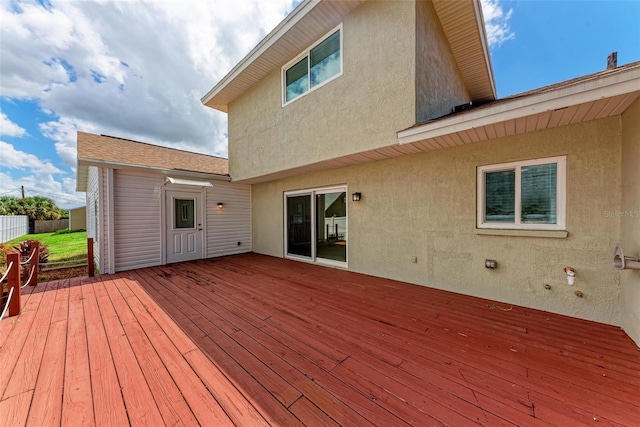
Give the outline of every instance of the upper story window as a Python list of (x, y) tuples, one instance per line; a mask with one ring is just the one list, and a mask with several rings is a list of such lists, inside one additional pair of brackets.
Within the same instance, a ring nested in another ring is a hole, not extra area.
[(282, 68), (283, 104), (284, 105), (336, 78), (342, 74), (342, 26), (340, 25), (297, 57)]
[(478, 167), (477, 171), (478, 201), (477, 224), (478, 228), (549, 230), (564, 230), (566, 222), (566, 156), (562, 156)]

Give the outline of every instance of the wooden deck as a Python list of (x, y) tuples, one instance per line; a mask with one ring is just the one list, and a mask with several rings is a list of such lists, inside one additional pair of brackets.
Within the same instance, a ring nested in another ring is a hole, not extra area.
[(23, 299), (23, 314), (0, 322), (0, 426), (143, 425), (194, 425), (215, 426), (292, 425), (343, 426), (514, 425), (522, 426), (557, 425), (640, 426), (640, 351), (619, 328), (373, 277), (252, 254), (137, 270), (118, 274), (41, 284)]

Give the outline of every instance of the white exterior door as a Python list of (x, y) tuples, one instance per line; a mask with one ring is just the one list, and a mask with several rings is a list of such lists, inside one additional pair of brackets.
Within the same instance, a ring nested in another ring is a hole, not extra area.
[(166, 223), (167, 263), (179, 262), (203, 258), (203, 246), (202, 193), (166, 191)]

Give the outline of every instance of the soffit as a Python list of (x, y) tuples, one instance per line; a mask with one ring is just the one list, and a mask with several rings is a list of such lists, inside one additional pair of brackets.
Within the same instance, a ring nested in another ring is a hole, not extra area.
[(433, 0), (433, 4), (451, 48), (466, 86), (473, 102), (482, 102), (491, 101), (497, 98), (490, 56), (481, 7), (479, 0)]

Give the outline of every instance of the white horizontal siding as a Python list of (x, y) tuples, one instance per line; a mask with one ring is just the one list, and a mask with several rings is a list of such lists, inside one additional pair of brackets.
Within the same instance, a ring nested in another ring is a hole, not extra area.
[(114, 216), (115, 270), (119, 271), (156, 265), (160, 265), (162, 261), (162, 242), (161, 201), (163, 178), (136, 174), (115, 170), (114, 175)]
[(94, 239), (94, 264), (98, 267), (98, 271), (102, 271), (101, 256), (101, 240), (99, 234), (99, 222), (100, 224), (99, 214), (101, 206), (100, 199), (100, 173), (99, 168), (93, 166), (88, 168), (88, 178), (86, 194), (87, 237), (90, 237)]
[[(206, 244), (206, 257), (213, 257), (243, 253), (252, 251), (251, 216), (251, 189), (249, 185), (225, 183), (214, 183), (214, 187), (206, 190), (206, 225), (207, 229)], [(222, 202), (224, 205), (222, 209), (217, 209), (217, 202)]]

